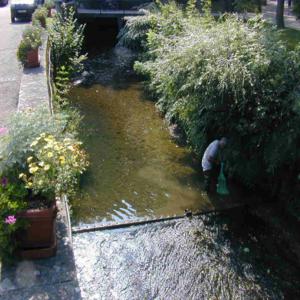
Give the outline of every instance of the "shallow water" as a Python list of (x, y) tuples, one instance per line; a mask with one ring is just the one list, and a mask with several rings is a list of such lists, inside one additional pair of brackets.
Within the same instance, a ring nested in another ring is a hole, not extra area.
[(201, 167), (199, 162), (187, 148), (178, 146), (171, 139), (166, 124), (156, 111), (154, 103), (145, 98), (141, 85), (136, 79), (126, 73), (130, 72), (130, 68), (112, 69), (111, 64), (121, 66), (114, 52), (96, 59), (96, 66), (92, 70), (97, 70), (100, 83), (87, 87), (74, 87), (70, 95), (72, 100), (78, 107), (84, 117), (83, 140), (89, 154), (91, 165), (82, 183), (83, 193), (73, 201), (73, 220), (80, 222), (107, 221), (114, 220), (118, 221), (147, 216), (182, 214), (186, 208), (193, 210), (210, 208), (212, 204), (201, 188)]
[[(246, 217), (241, 210), (233, 216), (208, 216), (200, 218), (184, 219), (117, 230), (108, 230), (74, 235), (73, 240), (75, 259), (82, 299), (226, 299), (300, 299), (299, 270), (287, 261), (276, 244), (276, 234), (268, 232), (251, 216)], [(92, 80), (98, 82), (88, 87), (74, 87), (70, 96), (84, 116), (82, 134), (92, 165), (82, 181), (83, 193), (72, 200), (73, 222), (77, 224), (133, 219), (149, 216), (182, 214), (185, 208), (194, 210), (211, 208), (219, 199), (208, 199), (201, 189), (201, 175), (199, 162), (187, 148), (177, 146), (170, 138), (166, 125), (156, 112), (154, 104), (143, 96), (140, 82), (132, 76), (131, 68), (123, 54), (108, 52), (88, 62), (87, 69), (93, 71)]]
[[(80, 234), (74, 236), (74, 250), (80, 288), (83, 299), (201, 299), (250, 299), (296, 299), (296, 293), (290, 298), (286, 296), (286, 290), (277, 284), (282, 284), (275, 273), (280, 263), (275, 266), (271, 266), (262, 263), (263, 256), (268, 254), (253, 241), (240, 240), (230, 235), (226, 222), (217, 224), (209, 218), (202, 218), (184, 219), (176, 221), (130, 228), (125, 230), (118, 230)], [(291, 280), (278, 271), (283, 280)], [(274, 248), (274, 258), (277, 253)], [(295, 286), (300, 281), (294, 281)]]

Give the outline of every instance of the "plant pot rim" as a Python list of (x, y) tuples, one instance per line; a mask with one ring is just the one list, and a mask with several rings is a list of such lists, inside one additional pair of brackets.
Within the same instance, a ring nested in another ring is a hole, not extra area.
[(48, 215), (52, 213), (54, 213), (56, 216), (57, 209), (56, 200), (53, 200), (50, 206), (46, 208), (30, 208), (20, 212), (16, 215), (19, 217), (28, 217), (36, 215), (37, 213), (40, 215)]

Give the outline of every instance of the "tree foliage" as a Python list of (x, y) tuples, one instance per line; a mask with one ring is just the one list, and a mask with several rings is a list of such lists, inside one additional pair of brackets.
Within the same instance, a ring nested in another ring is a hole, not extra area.
[[(213, 138), (225, 135), (230, 139), (227, 155), (227, 171), (248, 186), (261, 186), (274, 193), (281, 190), (287, 180), (289, 188), (295, 189), (299, 183), (298, 179), (300, 156), (299, 148), (300, 134), (300, 103), (299, 99), (300, 67), (299, 47), (294, 51), (289, 51), (279, 39), (277, 32), (268, 26), (258, 17), (250, 19), (246, 22), (231, 15), (225, 15), (216, 20), (209, 16), (201, 17), (194, 9), (182, 10), (173, 3), (159, 6), (159, 11), (150, 13), (145, 16), (132, 18), (126, 25), (120, 40), (126, 40), (126, 45), (130, 45), (132, 36), (135, 47), (143, 50), (135, 66), (136, 71), (146, 77), (149, 89), (157, 95), (157, 107), (164, 112), (168, 120), (179, 123), (184, 129), (190, 143), (197, 153), (202, 154), (206, 146)], [(138, 25), (142, 20), (143, 26)]]
[(61, 69), (63, 65), (70, 75), (74, 75), (75, 73), (80, 72), (83, 66), (82, 63), (86, 59), (86, 55), (81, 54), (84, 37), (83, 30), (84, 32), (84, 25), (78, 25), (76, 20), (74, 16), (75, 12), (72, 8), (62, 7), (62, 13), (56, 14), (50, 28), (48, 28), (49, 39), (51, 48), (51, 60), (54, 67), (54, 77), (56, 77), (57, 71)]

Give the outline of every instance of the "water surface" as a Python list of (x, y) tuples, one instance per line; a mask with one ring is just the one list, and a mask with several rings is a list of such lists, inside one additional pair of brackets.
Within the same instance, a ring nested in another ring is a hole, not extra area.
[(194, 210), (205, 207), (212, 207), (206, 195), (200, 188), (201, 167), (199, 162), (187, 148), (178, 146), (171, 139), (166, 124), (156, 110), (153, 102), (145, 98), (142, 89), (141, 83), (121, 73), (110, 77), (111, 69), (105, 69), (105, 65), (101, 65), (101, 78), (106, 81), (87, 87), (77, 87), (72, 90), (71, 97), (79, 108), (84, 117), (83, 139), (90, 157), (91, 165), (83, 180), (83, 191), (81, 196), (76, 198), (73, 204), (74, 219), (84, 222), (115, 220), (124, 220), (144, 216), (153, 216), (182, 214), (186, 208)]

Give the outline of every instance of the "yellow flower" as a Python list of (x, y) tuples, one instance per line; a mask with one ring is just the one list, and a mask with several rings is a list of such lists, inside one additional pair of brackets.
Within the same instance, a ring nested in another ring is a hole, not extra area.
[(61, 156), (59, 157), (61, 164), (64, 164), (65, 162), (65, 157), (63, 156)]
[(32, 175), (33, 174), (37, 171), (38, 171), (39, 168), (37, 167), (33, 167), (29, 169), (29, 171)]
[(38, 182), (38, 185), (42, 185), (43, 183), (42, 179), (41, 181), (40, 179)]
[(54, 148), (55, 151), (59, 151), (60, 150), (59, 146), (55, 145)]
[(48, 152), (47, 155), (48, 159), (49, 158), (53, 157), (53, 153), (52, 152)]
[(35, 140), (36, 141), (32, 142), (30, 146), (32, 147), (36, 146), (38, 142)]
[(39, 166), (43, 167), (45, 163), (42, 161), (40, 163), (39, 161)]
[(27, 163), (30, 163), (32, 161), (33, 157), (31, 156), (27, 158)]
[(20, 173), (19, 175), (19, 179), (26, 177), (27, 176), (23, 173)]
[(44, 138), (46, 135), (45, 133), (42, 133), (40, 136)]
[(28, 182), (27, 185), (27, 187), (31, 187), (32, 186), (32, 182)]
[(75, 151), (74, 147), (71, 145), (72, 146), (68, 146), (67, 148), (72, 151)]
[(48, 164), (44, 166), (44, 170), (47, 171), (50, 169), (50, 165)]

